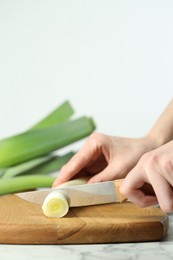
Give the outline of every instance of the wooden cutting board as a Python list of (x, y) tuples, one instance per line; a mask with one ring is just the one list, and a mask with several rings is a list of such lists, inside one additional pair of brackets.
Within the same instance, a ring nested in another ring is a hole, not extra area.
[(164, 238), (167, 232), (168, 226), (168, 216), (163, 213), (159, 208), (154, 207), (144, 208), (140, 208), (129, 202), (118, 204), (112, 204), (92, 206), (77, 208), (71, 208), (68, 214), (64, 217), (59, 219), (53, 218), (48, 218), (43, 215), (42, 210), (40, 206), (23, 200), (13, 195), (0, 197), (0, 244), (66, 244), (99, 243), (122, 242), (153, 241), (160, 240)]

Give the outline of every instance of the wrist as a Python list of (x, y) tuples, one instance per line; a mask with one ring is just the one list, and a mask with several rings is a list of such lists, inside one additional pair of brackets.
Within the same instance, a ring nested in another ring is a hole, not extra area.
[(150, 142), (153, 147), (153, 149), (159, 148), (159, 147), (163, 145), (169, 141), (170, 141), (168, 137), (167, 138), (160, 134), (159, 135), (157, 134), (152, 133), (154, 132), (149, 132), (145, 137), (148, 141), (149, 142)]

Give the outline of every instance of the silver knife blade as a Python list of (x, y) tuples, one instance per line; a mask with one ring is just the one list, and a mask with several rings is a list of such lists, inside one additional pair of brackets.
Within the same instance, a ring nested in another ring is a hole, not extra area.
[(115, 190), (114, 181), (107, 181), (109, 182), (104, 182), (89, 184), (85, 184), (73, 186), (60, 187), (42, 190), (28, 192), (16, 193), (15, 195), (27, 201), (38, 204), (42, 205), (47, 195), (52, 192), (58, 191), (62, 192), (69, 197), (69, 206), (72, 207), (77, 207), (91, 205), (120, 202)]

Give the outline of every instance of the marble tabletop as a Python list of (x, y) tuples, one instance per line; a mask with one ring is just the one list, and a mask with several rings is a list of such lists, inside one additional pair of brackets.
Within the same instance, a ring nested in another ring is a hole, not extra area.
[(115, 260), (113, 259), (120, 260), (124, 259), (127, 260), (142, 260), (151, 259), (157, 256), (157, 260), (162, 260), (173, 259), (173, 214), (169, 214), (169, 227), (167, 236), (165, 237), (163, 241), (155, 242), (126, 243), (103, 244), (81, 245), (0, 245), (0, 260), (28, 260), (32, 259), (43, 260), (59, 259), (64, 260), (92, 260), (96, 259)]

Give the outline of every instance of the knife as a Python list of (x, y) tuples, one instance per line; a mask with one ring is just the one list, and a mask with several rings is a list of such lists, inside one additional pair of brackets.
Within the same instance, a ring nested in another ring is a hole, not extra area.
[(120, 203), (128, 199), (120, 193), (119, 188), (123, 180), (124, 179), (122, 179), (118, 180), (105, 182), (102, 182), (90, 184), (85, 184), (73, 186), (57, 187), (49, 189), (40, 190), (27, 192), (17, 193), (15, 195), (27, 201), (38, 204), (42, 205), (47, 195), (54, 191), (58, 192), (59, 191), (64, 193), (69, 199), (69, 207), (78, 207), (82, 206), (93, 205), (119, 202)]

